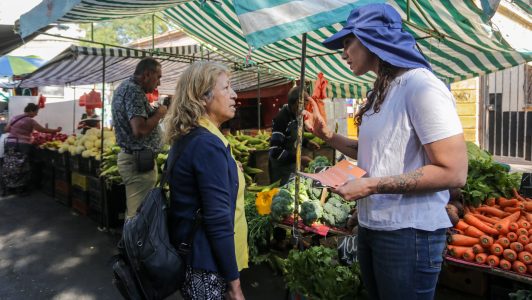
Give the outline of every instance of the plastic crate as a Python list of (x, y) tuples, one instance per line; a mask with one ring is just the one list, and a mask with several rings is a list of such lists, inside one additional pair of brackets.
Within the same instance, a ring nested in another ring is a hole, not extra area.
[(99, 177), (87, 176), (88, 182), (88, 191), (92, 194), (96, 194), (94, 193), (100, 194), (101, 192), (102, 183), (100, 178)]
[(55, 180), (54, 183), (54, 198), (64, 205), (70, 206), (71, 196), (70, 191), (71, 193), (70, 184), (70, 183), (66, 181), (62, 180)]
[(51, 197), (54, 197), (54, 192), (55, 188), (54, 184), (54, 180), (53, 176), (44, 176), (42, 181), (41, 184), (41, 191), (45, 194)]
[(126, 198), (125, 185), (112, 185), (111, 188), (106, 191), (105, 196), (105, 200), (107, 203), (107, 215), (106, 222), (108, 226), (112, 228), (121, 226), (123, 224), (125, 217), (126, 202)]
[(89, 193), (85, 190), (76, 187), (72, 187), (71, 192), (71, 203), (72, 209), (79, 213), (80, 214), (85, 216), (89, 214)]
[(70, 163), (69, 159), (70, 155), (67, 153), (60, 153), (56, 151), (50, 151), (50, 157), (52, 158), (51, 161), (53, 162), (53, 166), (56, 168), (65, 169), (69, 170), (70, 168)]
[(86, 175), (90, 175), (90, 166), (91, 162), (90, 158), (86, 158), (79, 156), (79, 172)]
[(70, 167), (71, 170), (73, 171), (80, 172), (80, 162), (81, 156), (79, 155), (69, 155), (68, 159)]
[(91, 157), (90, 160), (90, 166), (89, 173), (92, 177), (93, 176), (99, 177), (100, 173), (100, 160), (97, 160), (93, 157)]
[(76, 172), (72, 172), (71, 175), (71, 185), (84, 191), (88, 191), (89, 183), (89, 181), (88, 176), (80, 174), (81, 173)]
[(71, 173), (68, 169), (60, 168), (54, 168), (54, 179), (57, 180), (61, 180), (67, 182), (70, 186), (71, 178)]

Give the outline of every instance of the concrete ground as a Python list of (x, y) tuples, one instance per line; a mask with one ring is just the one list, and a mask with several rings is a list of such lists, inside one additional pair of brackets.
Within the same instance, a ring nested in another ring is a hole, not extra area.
[[(45, 299), (64, 300), (121, 299), (120, 295), (112, 284), (112, 276), (109, 260), (115, 252), (115, 245), (119, 239), (119, 235), (99, 231), (96, 223), (87, 217), (75, 214), (67, 207), (39, 191), (35, 191), (24, 197), (16, 196), (0, 197), (0, 299)], [(241, 278), (244, 293), (248, 299), (285, 299), (286, 295), (282, 278), (274, 275), (267, 266), (254, 266), (253, 268), (242, 271)], [(177, 294), (170, 299), (181, 299)]]

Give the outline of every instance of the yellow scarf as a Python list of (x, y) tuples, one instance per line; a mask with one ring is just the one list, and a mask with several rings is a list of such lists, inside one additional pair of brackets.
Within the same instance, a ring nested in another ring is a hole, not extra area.
[[(248, 267), (248, 249), (247, 238), (248, 232), (247, 223), (245, 215), (244, 200), (245, 179), (238, 162), (235, 160), (237, 167), (239, 185), (236, 203), (236, 207), (234, 224), (235, 236), (234, 234), (235, 248), (235, 252), (239, 271)], [(200, 125), (208, 130), (219, 138), (227, 148), (229, 144), (228, 140), (224, 137), (220, 130), (206, 117), (202, 117), (199, 121)]]

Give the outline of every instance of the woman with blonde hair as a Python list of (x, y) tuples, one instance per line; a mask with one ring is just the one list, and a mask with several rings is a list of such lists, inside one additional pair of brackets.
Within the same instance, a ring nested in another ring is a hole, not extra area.
[(185, 138), (194, 131), (202, 131), (190, 138), (169, 173), (171, 200), (169, 211), (169, 226), (171, 242), (176, 246), (186, 241), (194, 225), (197, 211), (201, 211), (201, 225), (193, 236), (190, 254), (186, 258), (187, 265), (185, 279), (181, 292), (185, 299), (245, 299), (240, 287), (239, 272), (248, 265), (247, 241), (247, 225), (244, 212), (244, 177), (233, 156), (228, 142), (219, 130), (221, 124), (235, 117), (235, 104), (236, 94), (231, 87), (229, 69), (223, 65), (215, 62), (200, 61), (193, 64), (180, 76), (173, 99), (164, 120), (165, 142), (176, 145), (181, 138)]

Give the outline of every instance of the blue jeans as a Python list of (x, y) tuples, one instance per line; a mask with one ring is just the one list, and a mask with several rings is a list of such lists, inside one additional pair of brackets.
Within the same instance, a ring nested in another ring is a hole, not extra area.
[(409, 228), (392, 231), (377, 231), (359, 227), (358, 244), (358, 253), (363, 281), (369, 293), (370, 299), (375, 300), (395, 299), (410, 300), (433, 299), (443, 259), (443, 252), (445, 245), (445, 235), (446, 229), (441, 229), (431, 232)]

